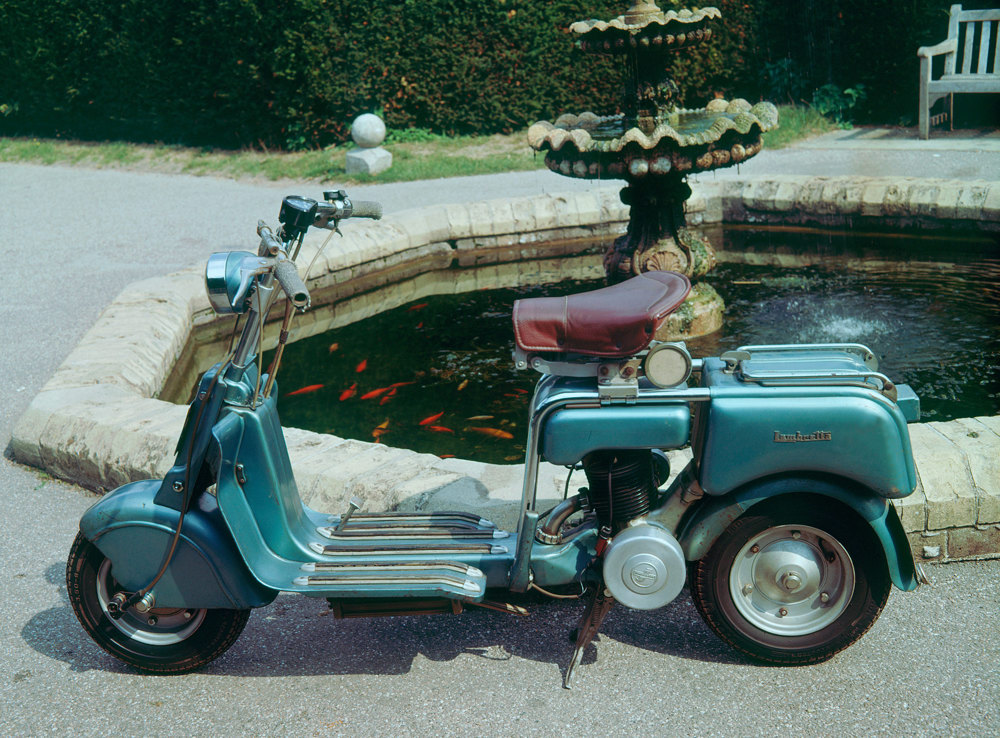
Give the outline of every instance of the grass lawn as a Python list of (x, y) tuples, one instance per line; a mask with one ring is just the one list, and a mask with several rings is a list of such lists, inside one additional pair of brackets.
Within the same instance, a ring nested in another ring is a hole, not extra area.
[[(393, 155), (393, 167), (377, 176), (347, 176), (344, 162), (349, 146), (337, 146), (319, 150), (300, 152), (248, 150), (233, 151), (155, 144), (136, 144), (124, 142), (78, 142), (53, 139), (0, 138), (0, 161), (42, 164), (55, 164), (230, 177), (240, 179), (290, 180), (345, 183), (397, 182), (526, 170), (544, 168), (544, 158), (528, 148), (525, 132), (508, 135), (446, 137), (420, 132), (402, 131), (396, 134), (391, 132), (385, 146)], [(779, 110), (780, 128), (764, 136), (764, 148), (781, 148), (803, 139), (833, 130), (837, 126), (808, 107), (782, 106)]]

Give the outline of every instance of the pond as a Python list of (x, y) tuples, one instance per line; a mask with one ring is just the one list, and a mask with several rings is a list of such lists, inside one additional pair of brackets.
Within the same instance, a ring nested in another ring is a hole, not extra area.
[[(693, 357), (710, 356), (748, 343), (857, 342), (871, 346), (889, 378), (912, 385), (921, 399), (922, 420), (944, 420), (1000, 412), (1000, 249), (994, 240), (835, 233), (799, 229), (727, 227), (714, 236), (722, 263), (705, 279), (727, 301), (724, 328), (715, 334), (687, 342)], [(513, 371), (511, 310), (514, 300), (530, 296), (568, 294), (602, 286), (602, 282), (565, 282), (549, 286), (490, 290), (424, 299), (287, 347), (280, 376), (279, 410), (284, 425), (441, 455), (510, 464), (523, 460), (528, 405), (538, 374)]]

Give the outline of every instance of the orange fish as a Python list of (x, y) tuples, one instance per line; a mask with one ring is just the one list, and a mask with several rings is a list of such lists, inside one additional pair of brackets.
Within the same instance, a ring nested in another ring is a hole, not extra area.
[(422, 328), (424, 324), (422, 320), (421, 322), (420, 322), (416, 325), (416, 329), (418, 330)]
[(380, 424), (374, 428), (371, 435), (375, 438), (375, 442), (379, 444), (381, 436), (388, 432), (389, 419), (386, 419)]
[(360, 399), (362, 400), (371, 399), (379, 396), (390, 390), (390, 387), (384, 387), (382, 388), (374, 389), (362, 395)]
[(363, 359), (356, 367), (355, 371), (358, 373), (363, 372), (367, 367), (367, 359)]
[(331, 343), (328, 349), (328, 353), (332, 353), (338, 350), (339, 348), (339, 343)]
[(513, 392), (520, 394), (528, 394), (528, 391), (520, 388), (514, 388)]
[(296, 390), (289, 393), (285, 396), (293, 396), (307, 394), (315, 392), (322, 388), (325, 385), (321, 384), (315, 384), (313, 385), (309, 385)]
[(454, 434), (454, 430), (443, 426), (433, 425), (428, 425), (427, 429), (433, 432), (445, 433), (450, 433)]
[(339, 401), (344, 401), (355, 395), (357, 390), (357, 383), (355, 382), (348, 388), (342, 391), (339, 397)]
[(436, 414), (427, 417), (419, 422), (420, 426), (432, 424), (443, 416), (444, 412), (443, 411)]
[(450, 458), (455, 458), (455, 454), (441, 454), (440, 453), (439, 458), (443, 459)]
[(389, 385), (390, 388), (393, 389), (400, 387), (414, 384), (416, 382), (410, 381), (406, 382), (400, 382)]
[(468, 427), (467, 430), (479, 433), (500, 439), (512, 439), (513, 435), (509, 432), (498, 429), (485, 427)]
[(408, 308), (408, 311), (416, 311), (422, 309), (426, 307), (428, 303), (419, 303)]
[(457, 390), (457, 391), (461, 391), (466, 388), (470, 380), (466, 379), (465, 379), (458, 385)]

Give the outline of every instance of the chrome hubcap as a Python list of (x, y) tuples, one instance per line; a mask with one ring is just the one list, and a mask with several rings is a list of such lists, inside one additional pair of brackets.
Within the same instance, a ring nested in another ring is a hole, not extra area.
[(816, 632), (833, 623), (847, 608), (855, 588), (855, 570), (846, 549), (828, 533), (813, 527), (801, 525), (785, 525), (769, 529), (748, 541), (739, 552), (730, 571), (729, 590), (737, 611), (754, 626), (769, 633), (784, 636), (800, 636)]
[[(206, 609), (154, 608), (145, 613), (140, 613), (133, 606), (118, 619), (107, 618), (118, 630), (135, 641), (154, 646), (167, 646), (182, 642), (193, 634), (205, 619), (207, 613)], [(106, 613), (108, 605), (117, 588), (111, 573), (111, 562), (105, 558), (97, 572), (97, 597), (102, 611)]]

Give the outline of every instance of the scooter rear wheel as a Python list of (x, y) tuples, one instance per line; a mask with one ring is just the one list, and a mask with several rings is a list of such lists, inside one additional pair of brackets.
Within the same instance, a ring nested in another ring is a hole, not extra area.
[(779, 665), (802, 665), (823, 662), (859, 639), (877, 619), (886, 602), (891, 586), (881, 547), (868, 525), (849, 509), (828, 499), (814, 495), (771, 499), (752, 508), (726, 530), (703, 559), (696, 563), (690, 575), (693, 601), (706, 623), (728, 644), (757, 660)]
[(69, 554), (67, 565), (67, 587), (71, 606), (84, 628), (98, 645), (112, 655), (144, 672), (156, 674), (178, 674), (198, 669), (221, 655), (237, 640), (249, 617), (250, 610), (163, 608), (154, 608), (143, 614), (132, 607), (116, 621), (107, 614), (108, 602), (121, 588), (114, 579), (110, 561), (83, 534), (78, 534)]

